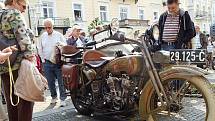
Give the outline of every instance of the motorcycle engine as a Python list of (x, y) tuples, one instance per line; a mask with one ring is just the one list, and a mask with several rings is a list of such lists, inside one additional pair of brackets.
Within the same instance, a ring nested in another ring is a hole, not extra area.
[(127, 106), (129, 102), (130, 104), (129, 100), (132, 93), (132, 91), (131, 90), (135, 88), (133, 83), (130, 79), (129, 81), (129, 77), (125, 75), (123, 75), (123, 76), (119, 78), (110, 76), (109, 77), (107, 80), (107, 85), (109, 89), (109, 92), (106, 92), (105, 96), (104, 94), (104, 97), (107, 103), (111, 103), (112, 104), (112, 108), (115, 110), (122, 110), (125, 106), (126, 104)]

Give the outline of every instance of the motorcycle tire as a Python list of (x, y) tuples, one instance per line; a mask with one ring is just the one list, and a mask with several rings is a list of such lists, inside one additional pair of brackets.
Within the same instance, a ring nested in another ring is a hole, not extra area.
[[(161, 77), (162, 83), (163, 85), (169, 81), (172, 80), (183, 80), (190, 83), (191, 84), (195, 85), (195, 86), (198, 90), (198, 91), (202, 93), (202, 95), (200, 95), (204, 98), (200, 98), (207, 104), (203, 106), (207, 107), (205, 109), (204, 121), (214, 121), (215, 119), (215, 114), (214, 116), (215, 108), (215, 100), (214, 87), (209, 83), (207, 79), (202, 76), (194, 75), (186, 75), (179, 73), (171, 73), (173, 74), (163, 75), (161, 73)], [(156, 96), (152, 96), (156, 93), (154, 89), (151, 81), (150, 82), (149, 80), (142, 91), (139, 103), (139, 113), (142, 120), (150, 120), (157, 121), (161, 120), (161, 117), (154, 117), (154, 111), (152, 114), (153, 109), (151, 108), (154, 107), (154, 109), (158, 109), (157, 108), (155, 105), (155, 100), (157, 100), (159, 99), (154, 97)], [(191, 110), (193, 111), (187, 111), (191, 114), (195, 112), (195, 110)], [(172, 121), (172, 119), (170, 119), (170, 115), (167, 115), (167, 118), (171, 120), (170, 121)], [(191, 105), (184, 105), (187, 106), (193, 106)], [(169, 121), (169, 120), (165, 119), (165, 121)], [(184, 107), (184, 111), (185, 109), (187, 107)], [(156, 114), (158, 114), (157, 111)], [(183, 99), (178, 99), (181, 100)], [(198, 102), (197, 105), (198, 107)], [(185, 114), (188, 115), (190, 114)]]
[(79, 95), (78, 97), (77, 95), (77, 91), (72, 91), (74, 92), (70, 93), (73, 104), (75, 108), (78, 112), (79, 113), (82, 115), (90, 116), (93, 112), (93, 111), (90, 105), (87, 106), (82, 104), (80, 101)]
[(212, 69), (215, 70), (215, 57), (212, 62)]

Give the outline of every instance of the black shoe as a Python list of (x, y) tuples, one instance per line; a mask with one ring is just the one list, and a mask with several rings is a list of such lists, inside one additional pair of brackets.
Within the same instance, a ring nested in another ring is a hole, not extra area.
[(4, 96), (2, 94), (2, 104), (6, 104), (6, 102)]

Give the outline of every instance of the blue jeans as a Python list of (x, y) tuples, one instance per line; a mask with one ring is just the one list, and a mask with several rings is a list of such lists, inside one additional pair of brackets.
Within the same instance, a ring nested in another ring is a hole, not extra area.
[(173, 44), (170, 45), (166, 44), (162, 44), (161, 46), (161, 50), (170, 51), (171, 49), (175, 49), (177, 47)]
[(46, 77), (48, 81), (48, 85), (50, 90), (52, 99), (56, 98), (57, 96), (55, 81), (56, 78), (58, 81), (59, 88), (60, 94), (60, 98), (63, 102), (66, 98), (66, 93), (65, 88), (63, 83), (62, 74), (61, 66), (57, 65), (58, 64), (54, 64), (48, 61), (45, 61), (45, 63), (43, 65), (45, 76)]

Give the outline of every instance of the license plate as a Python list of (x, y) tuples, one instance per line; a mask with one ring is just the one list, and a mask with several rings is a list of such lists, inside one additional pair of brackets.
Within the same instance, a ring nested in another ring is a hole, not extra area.
[(182, 62), (197, 63), (205, 63), (206, 61), (206, 50), (204, 49), (194, 49), (196, 50), (192, 49), (172, 49), (174, 50), (170, 50), (170, 61), (173, 62)]

